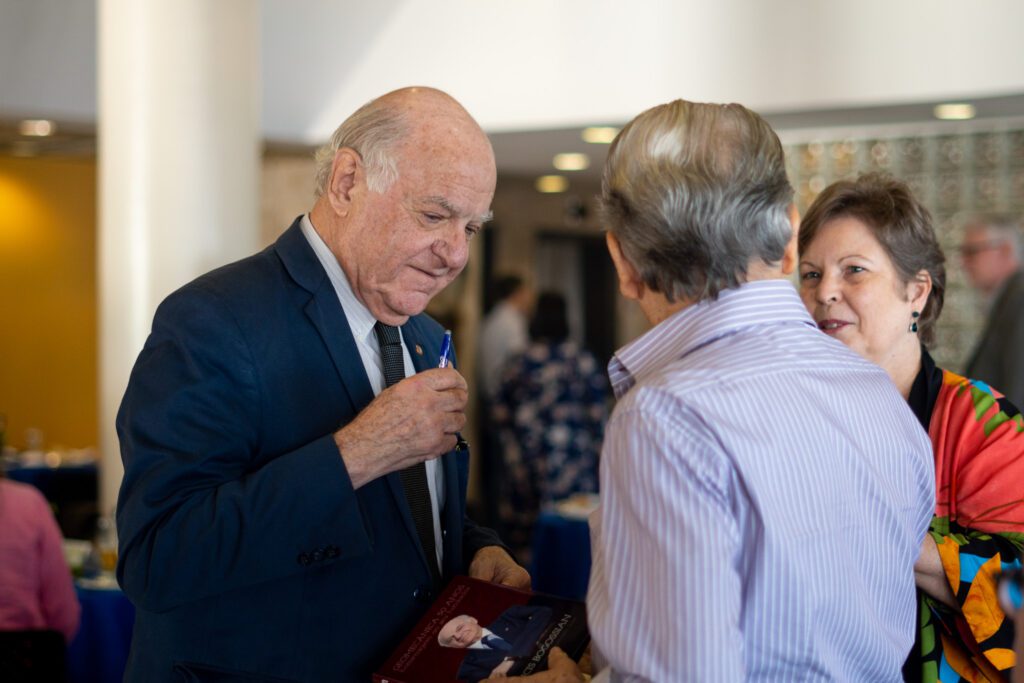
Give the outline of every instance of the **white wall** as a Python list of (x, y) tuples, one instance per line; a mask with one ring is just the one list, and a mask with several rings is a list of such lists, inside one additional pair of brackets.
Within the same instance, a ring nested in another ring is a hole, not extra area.
[[(1024, 22), (1024, 4), (1016, 0), (857, 0), (568, 0), (376, 0), (367, 3), (330, 0), (249, 0), (262, 8), (261, 53), (263, 134), (273, 140), (319, 142), (358, 105), (387, 90), (412, 83), (434, 85), (453, 92), (489, 130), (526, 130), (628, 120), (643, 108), (674, 98), (739, 101), (766, 113), (860, 105), (873, 105), (1024, 92), (1024, 55), (1019, 34)], [(95, 116), (95, 0), (0, 0), (0, 116), (46, 115), (91, 121)]]
[[(534, 129), (571, 126), (596, 121), (626, 121), (644, 108), (677, 97), (716, 101), (740, 101), (765, 113), (853, 105), (874, 105), (959, 97), (1024, 92), (1024, 55), (1018, 36), (1024, 21), (1024, 2), (1001, 0), (968, 3), (951, 0), (861, 0), (853, 4), (829, 0), (632, 0), (450, 0), (444, 3), (409, 0), (389, 5), (389, 15), (375, 34), (356, 37), (361, 49), (356, 69), (345, 63), (344, 78), (335, 79), (334, 97), (307, 132), (307, 139), (323, 139), (346, 114), (373, 95), (401, 85), (427, 83), (449, 90), (490, 130)], [(292, 11), (295, 2), (266, 0), (268, 15)]]
[(0, 117), (47, 117), (73, 121), (94, 122), (96, 109), (96, 0), (0, 0)]

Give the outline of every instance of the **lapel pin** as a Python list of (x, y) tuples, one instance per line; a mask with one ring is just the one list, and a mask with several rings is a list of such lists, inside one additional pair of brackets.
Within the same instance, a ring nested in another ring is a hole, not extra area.
[(421, 356), (423, 355), (423, 351), (422, 347), (418, 344), (415, 345), (415, 350), (417, 354), (417, 355)]

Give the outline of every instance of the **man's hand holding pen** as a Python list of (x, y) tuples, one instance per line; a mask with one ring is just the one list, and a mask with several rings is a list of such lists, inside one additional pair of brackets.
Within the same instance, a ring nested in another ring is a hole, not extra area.
[(468, 395), (467, 383), (460, 373), (449, 366), (451, 346), (451, 332), (446, 330), (439, 361), (439, 367), (412, 375), (383, 390), (353, 421), (335, 433), (334, 437), (354, 488), (358, 488), (374, 479), (436, 457), (455, 448), (459, 438), (459, 432), (466, 423), (465, 411)]
[(454, 368), (428, 370), (408, 377), (381, 392), (353, 421), (335, 433), (335, 439), (355, 489), (392, 471), (398, 471), (416, 463), (435, 458), (455, 448), (458, 433), (466, 423), (465, 410), (468, 397), (467, 382)]

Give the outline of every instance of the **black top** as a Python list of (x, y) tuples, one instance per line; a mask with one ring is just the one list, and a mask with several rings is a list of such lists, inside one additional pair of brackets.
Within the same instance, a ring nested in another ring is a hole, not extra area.
[(942, 385), (943, 370), (937, 367), (934, 361), (923, 345), (921, 351), (921, 367), (913, 383), (908, 400), (909, 405), (923, 427), (927, 432), (937, 398)]
[[(929, 424), (942, 383), (943, 370), (939, 368), (922, 344), (921, 351), (921, 367), (913, 383), (907, 402), (927, 433)], [(921, 675), (922, 667), (921, 656), (920, 628), (915, 627), (915, 643), (908, 655), (903, 668), (904, 682), (915, 683), (922, 680)], [(918, 598), (915, 625), (920, 623), (920, 598)]]

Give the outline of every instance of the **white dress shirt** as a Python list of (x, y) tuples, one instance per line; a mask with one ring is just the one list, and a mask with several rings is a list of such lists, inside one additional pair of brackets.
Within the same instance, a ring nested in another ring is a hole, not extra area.
[[(336, 258), (314, 228), (307, 213), (302, 217), (301, 230), (324, 268), (335, 290), (359, 351), (361, 359), (375, 396), (384, 389), (383, 363), (378, 342), (374, 330), (376, 319), (363, 303), (356, 297), (344, 272)], [(443, 547), (440, 519), (440, 511), (445, 501), (443, 474), (436, 458), (426, 461), (426, 474), (432, 510), (438, 568), (442, 567)], [(406, 377), (416, 373), (410, 353), (403, 339), (402, 348)]]

